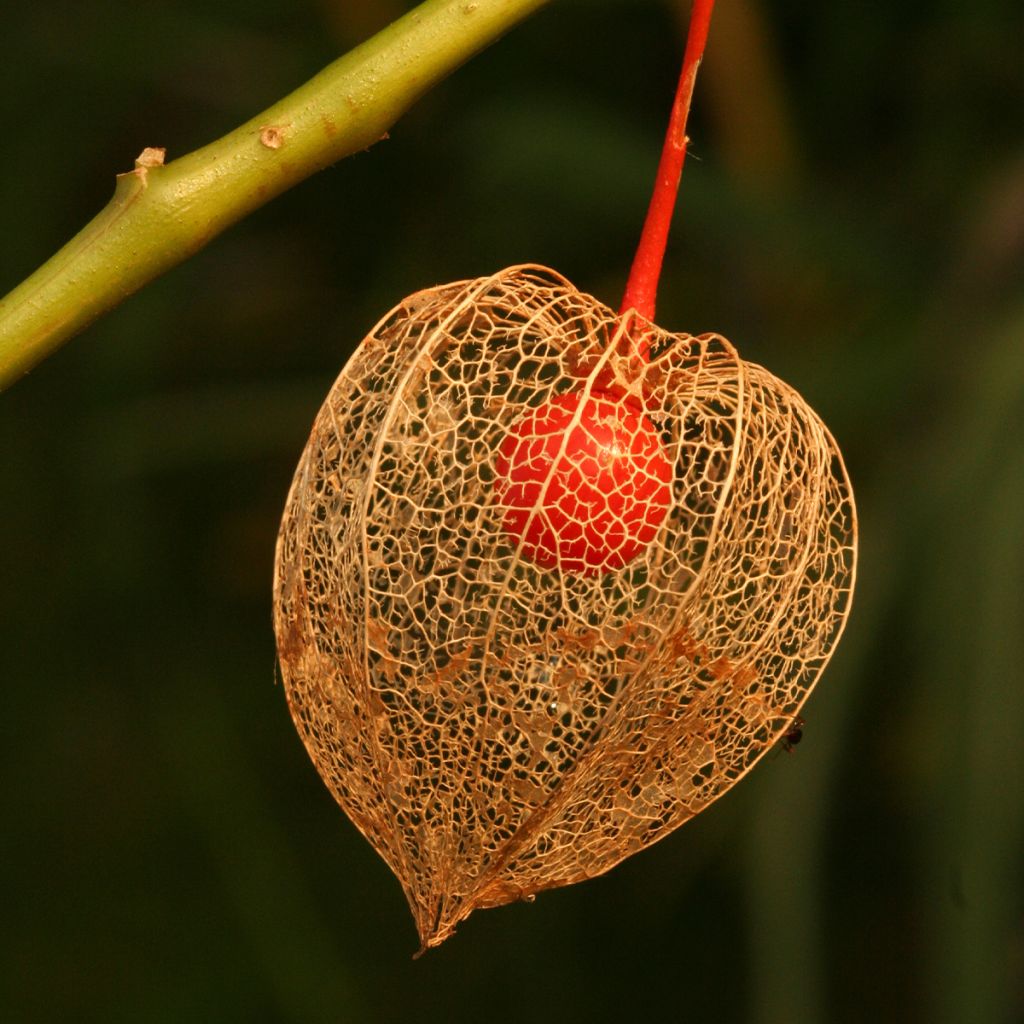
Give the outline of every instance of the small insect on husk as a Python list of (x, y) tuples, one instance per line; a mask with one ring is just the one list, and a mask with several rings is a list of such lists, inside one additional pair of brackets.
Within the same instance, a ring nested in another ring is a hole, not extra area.
[(781, 738), (781, 743), (784, 750), (788, 753), (793, 753), (795, 748), (801, 741), (803, 737), (803, 731), (806, 723), (801, 716), (796, 715), (790, 723), (786, 731)]

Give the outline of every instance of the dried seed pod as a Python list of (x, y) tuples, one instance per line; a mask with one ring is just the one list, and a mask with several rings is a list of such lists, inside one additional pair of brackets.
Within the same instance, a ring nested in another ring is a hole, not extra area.
[[(598, 875), (676, 828), (730, 787), (784, 734), (827, 661), (843, 628), (853, 587), (856, 525), (852, 496), (839, 451), (825, 427), (798, 394), (715, 335), (671, 335), (608, 308), (547, 268), (526, 266), (417, 293), (390, 312), (361, 343), (322, 406), (292, 483), (277, 545), (274, 623), (289, 705), (308, 752), (337, 801), (402, 881), (424, 948), (440, 944), (469, 913)], [(641, 328), (653, 358), (639, 362), (622, 341)], [(624, 461), (615, 469), (600, 461), (610, 450)]]

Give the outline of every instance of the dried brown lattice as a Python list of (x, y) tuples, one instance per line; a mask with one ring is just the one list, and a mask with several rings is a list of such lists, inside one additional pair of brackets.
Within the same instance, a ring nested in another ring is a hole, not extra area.
[[(409, 900), (423, 948), (438, 945), (471, 912), (593, 877), (678, 827), (734, 784), (785, 731), (827, 662), (846, 620), (854, 577), (855, 512), (841, 456), (826, 428), (798, 394), (759, 366), (742, 361), (724, 337), (670, 335), (642, 321), (623, 318), (546, 268), (525, 266), (415, 294), (389, 313), (362, 342), (320, 409), (288, 497), (276, 556), (275, 629), (290, 709), (313, 761), (338, 802), (397, 875)], [(598, 571), (530, 549), (512, 521), (501, 448), (539, 409), (589, 388), (641, 411), (617, 424), (647, 420), (670, 468), (663, 508), (651, 516), (650, 540)], [(622, 340), (642, 330), (652, 358), (638, 361)]]

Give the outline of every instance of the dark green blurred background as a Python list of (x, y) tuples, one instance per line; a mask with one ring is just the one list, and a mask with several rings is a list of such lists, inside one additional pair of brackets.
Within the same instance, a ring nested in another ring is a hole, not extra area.
[[(613, 305), (619, 299), (642, 217), (682, 48), (685, 1), (559, 0), (434, 90), (379, 145), (286, 194), (108, 316), (0, 398), (0, 793), (0, 1018), (5, 1021), (592, 1022), (660, 1019), (769, 1022), (1008, 1022), (1024, 1020), (1024, 18), (1020, 0), (824, 3), (807, 0), (720, 0), (690, 131), (695, 136), (658, 311), (667, 329), (720, 332), (803, 391), (845, 449), (862, 516), (861, 580), (848, 633), (806, 710), (806, 739), (794, 755), (770, 754), (746, 781), (674, 836), (597, 881), (473, 916), (445, 946), (414, 963), (415, 933), (398, 884), (332, 802), (297, 741), (275, 673), (269, 606), (273, 541), (290, 476), (320, 401), (353, 347), (378, 317), (411, 290), (525, 261), (546, 262)], [(406, 8), (400, 0), (19, 0), (5, 7), (0, 82), (0, 293), (15, 285), (96, 212), (144, 145), (180, 155), (235, 127)]]

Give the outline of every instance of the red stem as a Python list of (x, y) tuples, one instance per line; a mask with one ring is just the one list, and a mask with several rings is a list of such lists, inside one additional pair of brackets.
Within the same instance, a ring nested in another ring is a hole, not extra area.
[(654, 319), (656, 293), (688, 142), (685, 130), (697, 72), (705, 47), (714, 0), (693, 0), (683, 64), (650, 203), (623, 299), (621, 313), (632, 309), (650, 322)]

